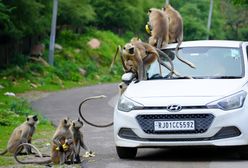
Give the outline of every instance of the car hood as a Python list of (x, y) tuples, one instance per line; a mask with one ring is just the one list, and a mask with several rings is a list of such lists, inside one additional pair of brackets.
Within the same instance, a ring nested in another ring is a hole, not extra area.
[(232, 93), (236, 91), (243, 86), (246, 82), (244, 78), (240, 79), (187, 79), (165, 80), (159, 80), (141, 81), (137, 83), (131, 83), (125, 92), (125, 96), (133, 99), (140, 98), (166, 97), (220, 97), (225, 96)]

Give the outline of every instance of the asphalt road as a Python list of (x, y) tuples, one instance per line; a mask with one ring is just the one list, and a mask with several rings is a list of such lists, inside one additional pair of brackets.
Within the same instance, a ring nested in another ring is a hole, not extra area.
[[(234, 149), (194, 149), (190, 148), (174, 149), (164, 149), (160, 148), (154, 149), (139, 149), (138, 151), (137, 158), (133, 160), (125, 160), (119, 159), (116, 153), (113, 135), (113, 127), (103, 128), (96, 128), (85, 124), (83, 130), (85, 138), (85, 142), (90, 149), (96, 153), (96, 156), (88, 160), (85, 167), (90, 168), (244, 168), (248, 167), (248, 161), (242, 160)], [(101, 124), (110, 123), (113, 119), (113, 111), (118, 95), (118, 89), (117, 84), (108, 84), (104, 85), (101, 85), (79, 88), (48, 94), (47, 96), (32, 102), (32, 107), (41, 113), (56, 125), (57, 125), (60, 119), (66, 116), (68, 116), (73, 119), (78, 119), (78, 106), (82, 100), (90, 96), (102, 95), (103, 94), (107, 96), (105, 99), (93, 100), (87, 103), (84, 107), (84, 112), (87, 119), (95, 123)]]

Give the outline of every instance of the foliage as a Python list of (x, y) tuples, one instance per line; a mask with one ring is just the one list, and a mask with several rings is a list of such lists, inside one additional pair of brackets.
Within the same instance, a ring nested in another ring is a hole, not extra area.
[[(25, 63), (18, 65), (12, 64), (8, 69), (4, 70), (0, 73), (0, 84), (11, 89), (13, 91), (17, 93), (32, 89), (43, 90), (51, 90), (64, 88), (81, 85), (90, 84), (88, 83), (94, 84), (104, 82), (108, 82), (119, 81), (120, 75), (122, 72), (121, 63), (118, 64), (119, 59), (117, 60), (112, 72), (110, 74), (109, 68), (117, 47), (117, 45), (123, 45), (124, 41), (119, 37), (108, 31), (99, 31), (92, 29), (83, 36), (72, 32), (71, 30), (61, 31), (57, 42), (63, 46), (62, 51), (56, 50), (55, 55), (55, 63), (53, 67), (49, 66), (50, 67), (45, 66), (41, 63), (30, 60), (22, 61)], [(101, 44), (99, 48), (93, 50), (87, 43), (94, 38), (99, 40)], [(17, 57), (16, 62), (21, 62), (24, 57)], [(85, 75), (81, 72), (79, 71), (85, 71)], [(42, 59), (47, 59), (47, 55)]]
[(60, 0), (59, 2), (58, 21), (58, 25), (63, 26), (67, 26), (75, 28), (83, 28), (87, 25), (86, 24), (95, 19), (95, 14), (94, 10), (87, 0)]
[(234, 40), (236, 39), (243, 40), (247, 40), (247, 36), (248, 32), (247, 33), (248, 21), (247, 17), (248, 13), (247, 6), (239, 6), (241, 5), (235, 6), (228, 1), (222, 1), (221, 4), (222, 7), (221, 10), (224, 15), (226, 23), (225, 21), (225, 25), (224, 30), (226, 33), (226, 39)]
[(43, 1), (39, 0), (21, 0), (15, 1), (3, 0), (2, 2), (4, 5), (8, 10), (6, 11), (5, 9), (5, 15), (8, 15), (7, 22), (3, 23), (4, 31), (0, 34), (2, 34), (13, 39), (19, 39), (28, 36), (45, 32), (47, 31), (50, 23), (50, 11), (49, 9), (51, 9), (48, 0)]

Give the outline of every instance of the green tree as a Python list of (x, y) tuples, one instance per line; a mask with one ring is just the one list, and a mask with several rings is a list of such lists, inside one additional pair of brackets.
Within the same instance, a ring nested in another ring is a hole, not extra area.
[(144, 2), (146, 2), (146, 0), (118, 0), (120, 1), (112, 0), (100, 0), (94, 1), (96, 0), (91, 0), (91, 4), (94, 6), (96, 14), (97, 15), (96, 20), (94, 23), (98, 28), (104, 29), (108, 29), (118, 33), (121, 34), (125, 33), (127, 31), (131, 31), (135, 34), (138, 34), (141, 27), (143, 27), (146, 22), (146, 18), (144, 9), (146, 5)]
[(3, 24), (5, 28), (7, 27), (8, 29), (4, 29), (2, 33), (3, 34), (11, 38), (12, 39), (18, 39), (35, 34), (39, 34), (44, 32), (48, 30), (50, 26), (50, 14), (51, 13), (47, 11), (50, 11), (50, 1), (48, 0), (21, 0), (15, 1), (3, 0), (2, 3), (7, 9), (12, 9), (5, 12), (6, 16), (5, 15), (7, 21)]
[(59, 26), (73, 28), (73, 29), (82, 28), (86, 27), (88, 23), (94, 20), (95, 18), (95, 13), (93, 7), (90, 5), (88, 0), (61, 0), (59, 1), (58, 14), (58, 19), (57, 23)]
[(234, 5), (233, 5), (232, 1), (230, 1), (222, 0), (221, 3), (222, 9), (221, 7), (221, 12), (222, 12), (225, 19), (225, 24), (224, 31), (226, 34), (226, 39), (235, 40), (247, 40), (248, 38), (248, 28), (247, 30), (248, 24), (248, 18), (247, 20), (248, 12), (248, 6)]

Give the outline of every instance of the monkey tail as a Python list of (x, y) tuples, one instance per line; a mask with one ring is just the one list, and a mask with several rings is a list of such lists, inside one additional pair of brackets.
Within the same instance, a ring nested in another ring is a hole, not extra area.
[[(158, 51), (159, 56), (158, 60), (160, 64), (164, 66), (166, 68), (171, 71), (169, 75), (171, 78), (174, 73), (176, 76), (180, 76), (180, 75), (179, 73), (175, 71), (174, 66), (174, 64), (173, 64), (171, 59), (167, 54), (160, 50), (161, 49), (156, 48), (157, 53)], [(160, 56), (161, 56), (167, 59), (170, 65), (171, 65), (170, 67), (161, 60)]]
[(3, 155), (7, 153), (8, 151), (6, 148), (4, 151), (0, 153), (0, 155)]
[(162, 37), (161, 37), (157, 39), (157, 43), (156, 48), (160, 49), (161, 47), (162, 49), (163, 39)]
[(79, 106), (79, 114), (83, 121), (92, 126), (102, 128), (109, 127), (113, 125), (113, 122), (110, 123), (105, 125), (98, 125), (88, 121), (83, 117), (81, 109), (82, 109), (82, 105), (89, 100), (103, 98), (107, 97), (105, 95), (101, 95), (99, 96), (95, 96), (89, 97), (82, 101)]
[(119, 46), (121, 45), (117, 46), (116, 52), (113, 58), (110, 68), (110, 73), (112, 71), (114, 63), (118, 54), (118, 52), (121, 52), (121, 46)]
[(196, 66), (192, 63), (186, 60), (185, 60), (178, 55), (179, 47), (181, 45), (182, 41), (179, 41), (176, 47), (176, 49), (175, 54), (178, 59), (182, 62), (186, 64), (192, 68), (196, 68)]
[(46, 160), (42, 161), (26, 161), (26, 162), (19, 160), (17, 156), (18, 154), (18, 149), (23, 146), (29, 146), (35, 150), (40, 158), (43, 158), (43, 156), (39, 150), (33, 145), (29, 143), (24, 143), (20, 144), (17, 148), (16, 153), (15, 151), (14, 156), (14, 157), (17, 162), (21, 164), (48, 164), (52, 162), (51, 159)]

